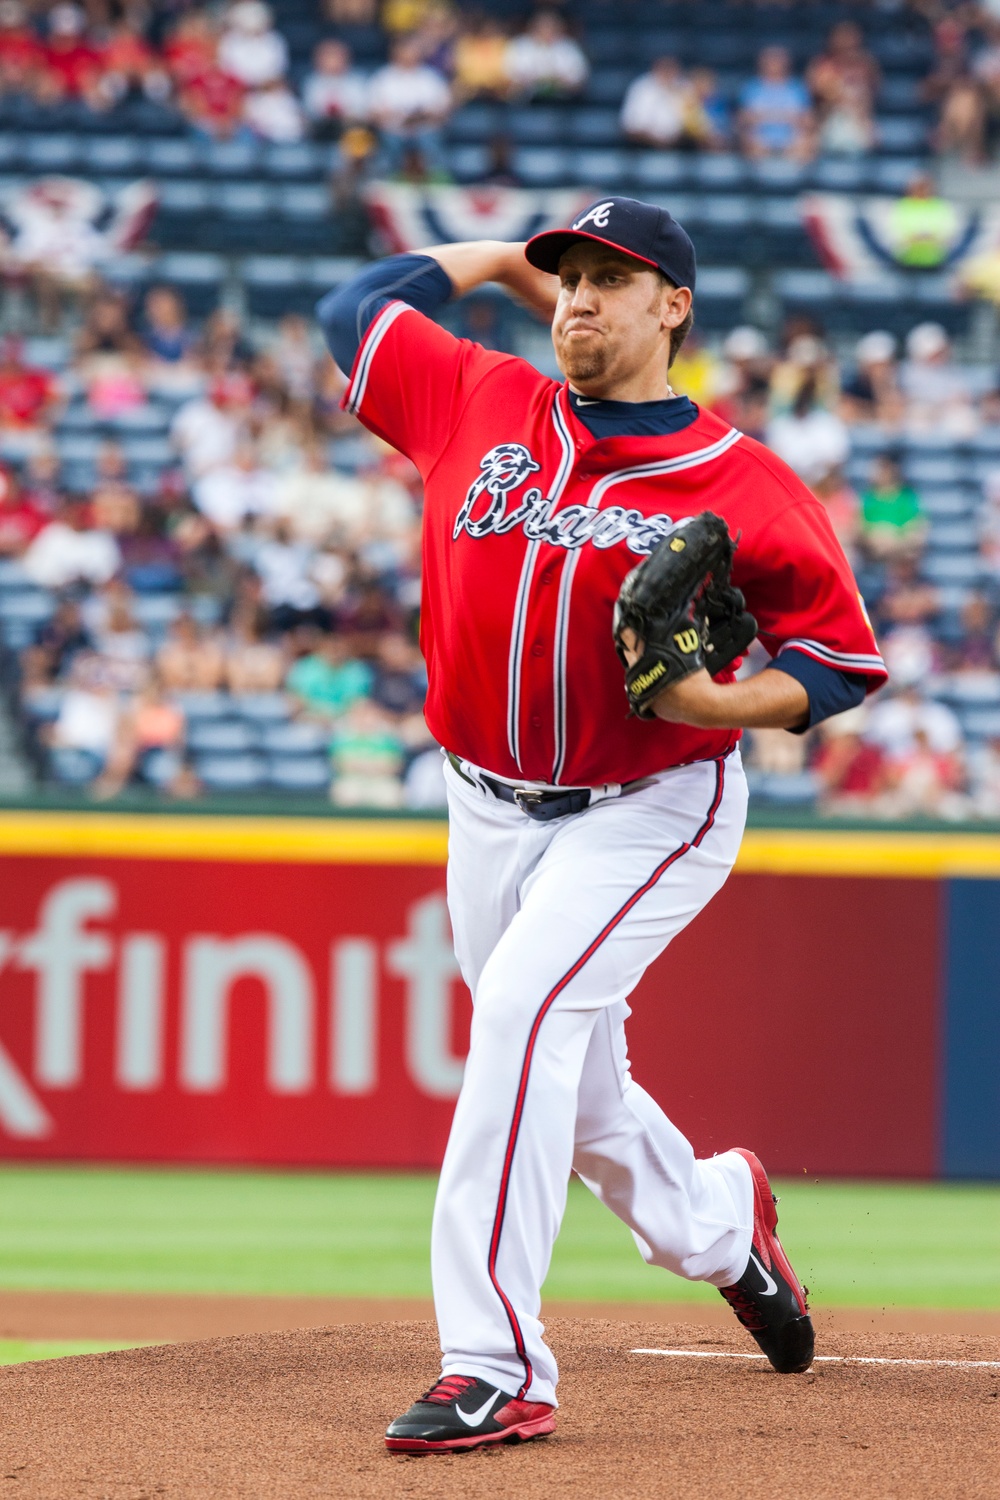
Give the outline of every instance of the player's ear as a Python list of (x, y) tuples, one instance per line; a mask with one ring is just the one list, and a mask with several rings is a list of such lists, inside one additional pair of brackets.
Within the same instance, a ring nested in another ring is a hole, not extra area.
[(692, 295), (689, 288), (675, 286), (665, 278), (661, 306), (661, 325), (664, 330), (671, 330), (680, 326), (686, 319), (691, 309)]

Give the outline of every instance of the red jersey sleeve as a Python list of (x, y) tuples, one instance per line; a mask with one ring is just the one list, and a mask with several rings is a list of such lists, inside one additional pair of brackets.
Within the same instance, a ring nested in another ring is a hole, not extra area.
[(487, 350), (469, 340), (459, 339), (407, 303), (397, 300), (388, 303), (370, 325), (358, 350), (342, 402), (343, 408), (358, 417), (364, 425), (411, 458), (425, 478), (459, 425), (464, 407), (480, 380), (513, 357)]
[(734, 579), (745, 592), (748, 607), (757, 619), (761, 642), (773, 658), (787, 649), (795, 649), (836, 670), (865, 676), (868, 693), (882, 686), (888, 675), (877, 647), (866, 609), (849, 565), (821, 503), (811, 498), (794, 502), (760, 530), (749, 547), (738, 549)]

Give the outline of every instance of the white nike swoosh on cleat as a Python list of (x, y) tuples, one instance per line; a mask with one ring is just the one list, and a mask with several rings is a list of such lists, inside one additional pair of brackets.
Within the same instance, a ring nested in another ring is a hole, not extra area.
[(494, 1392), (478, 1410), (470, 1413), (465, 1411), (460, 1407), (456, 1406), (457, 1413), (462, 1422), (469, 1427), (479, 1426), (484, 1421), (490, 1410), (502, 1392), (498, 1390)]
[(776, 1294), (778, 1290), (777, 1283), (769, 1274), (765, 1269), (757, 1256), (751, 1250), (750, 1258), (763, 1279), (765, 1284), (764, 1289), (759, 1295), (772, 1296)]

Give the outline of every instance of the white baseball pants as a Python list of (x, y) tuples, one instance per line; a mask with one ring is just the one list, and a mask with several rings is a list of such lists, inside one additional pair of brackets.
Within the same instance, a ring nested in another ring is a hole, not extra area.
[[(747, 1163), (731, 1151), (703, 1161), (658, 1106), (630, 1077), (624, 1023), (630, 1012), (626, 999), (649, 964), (722, 887), (735, 861), (745, 821), (747, 791), (738, 750), (726, 758), (667, 771), (643, 788), (550, 823), (539, 823), (446, 768), (450, 818), (448, 896), (457, 958), (474, 1000), (470, 1050), (438, 1187), (432, 1234), (433, 1285), (445, 1373), (470, 1374), (533, 1401), (555, 1402), (557, 1364), (543, 1340), (540, 1291), (564, 1211), (571, 1169), (630, 1228), (643, 1258), (683, 1277), (724, 1286), (739, 1280), (748, 1262), (752, 1230), (752, 1183)], [(663, 998), (665, 1026), (674, 1002), (668, 992)]]

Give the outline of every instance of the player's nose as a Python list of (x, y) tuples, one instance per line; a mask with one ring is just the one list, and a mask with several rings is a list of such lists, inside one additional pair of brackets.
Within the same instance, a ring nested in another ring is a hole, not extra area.
[(571, 301), (571, 311), (576, 312), (591, 312), (595, 310), (597, 305), (597, 287), (584, 276), (581, 276), (574, 289)]

